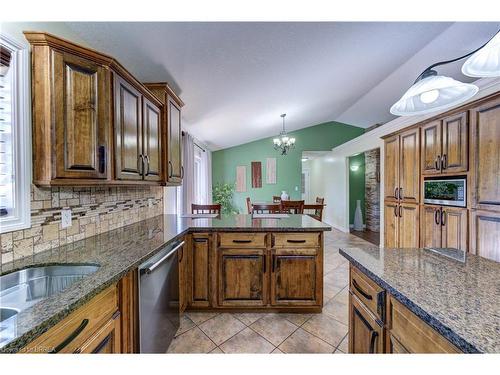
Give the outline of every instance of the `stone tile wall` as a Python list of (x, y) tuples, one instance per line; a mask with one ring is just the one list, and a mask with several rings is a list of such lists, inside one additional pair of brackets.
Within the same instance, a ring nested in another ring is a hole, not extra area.
[[(163, 187), (156, 186), (146, 187), (93, 187), (71, 188), (39, 188), (32, 185), (31, 192), (31, 228), (0, 234), (1, 254), (1, 264), (7, 263), (15, 259), (27, 256), (117, 228), (158, 215), (163, 214)], [(70, 208), (72, 212), (72, 226), (62, 229), (61, 224), (61, 208)]]
[(380, 154), (380, 149), (375, 149), (370, 151), (365, 152), (365, 219), (366, 229), (375, 232), (380, 232)]

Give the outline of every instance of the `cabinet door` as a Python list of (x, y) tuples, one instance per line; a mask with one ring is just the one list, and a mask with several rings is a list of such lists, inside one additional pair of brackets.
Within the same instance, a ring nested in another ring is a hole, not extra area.
[(267, 304), (268, 280), (266, 276), (266, 249), (219, 249), (218, 254), (218, 301), (220, 306), (263, 306)]
[(419, 247), (419, 209), (418, 205), (410, 204), (403, 204), (405, 203), (399, 205), (398, 211), (399, 221), (399, 242), (398, 247), (405, 248), (414, 248)]
[(471, 222), (470, 251), (474, 254), (500, 262), (500, 213), (471, 210)]
[(384, 239), (385, 247), (393, 248), (398, 247), (398, 241), (399, 243), (398, 235), (399, 231), (398, 224), (398, 204), (395, 202), (386, 202), (384, 205)]
[(415, 129), (411, 129), (400, 134), (400, 157), (399, 192), (398, 194), (401, 201), (409, 203), (419, 203), (420, 174), (419, 167), (420, 163), (419, 128)]
[(438, 207), (424, 205), (421, 210), (420, 246), (425, 247), (440, 248), (442, 244), (441, 239), (441, 213)]
[(182, 140), (181, 117), (181, 109), (170, 96), (168, 98), (167, 103), (168, 125), (167, 123), (168, 131), (168, 149), (167, 182), (176, 184), (180, 184), (183, 177), (182, 154)]
[(118, 313), (96, 332), (92, 337), (87, 340), (77, 352), (89, 354), (106, 354), (121, 353), (120, 330), (120, 314)]
[(55, 174), (54, 178), (73, 178), (106, 179), (108, 170), (107, 161), (109, 151), (108, 142), (110, 105), (109, 100), (110, 85), (109, 71), (103, 67), (89, 61), (70, 54), (53, 52), (54, 103), (55, 139)]
[(143, 98), (143, 138), (144, 146), (143, 150), (145, 161), (144, 179), (151, 181), (160, 181), (162, 177), (161, 154), (161, 112), (158, 107), (145, 98)]
[(500, 97), (493, 100), (471, 110), (470, 114), (471, 128), (470, 137), (471, 149), (471, 193), (472, 208), (500, 211)]
[(442, 247), (447, 248), (454, 248), (467, 251), (467, 230), (468, 226), (467, 215), (467, 209), (463, 208), (443, 208), (441, 216), (442, 236)]
[(142, 96), (135, 88), (116, 74), (115, 75), (114, 87), (115, 103), (114, 111), (115, 115), (115, 178), (123, 180), (142, 180), (144, 164), (142, 148)]
[(318, 249), (289, 249), (272, 249), (271, 292), (271, 304), (281, 306), (306, 305), (313, 305), (317, 306), (322, 304), (322, 268), (318, 254)]
[(468, 121), (467, 112), (462, 112), (462, 113), (443, 119), (442, 124), (442, 173), (452, 173), (467, 172), (468, 168)]
[(383, 329), (373, 316), (359, 300), (358, 298), (351, 293), (349, 293), (349, 353), (383, 353)]
[(188, 270), (188, 252), (189, 244), (184, 244), (179, 250), (178, 254), (179, 268), (179, 308), (181, 313), (184, 312), (188, 304), (188, 299), (190, 282), (189, 281), (190, 274)]
[(410, 354), (410, 353), (399, 341), (396, 337), (391, 334), (388, 334), (389, 346), (389, 353), (392, 354)]
[(422, 136), (421, 161), (422, 174), (427, 175), (440, 174), (440, 162), (442, 145), (441, 140), (441, 121), (434, 121), (421, 127), (421, 132)]
[(192, 306), (199, 306), (204, 307), (209, 306), (209, 266), (210, 244), (210, 237), (207, 235), (194, 235), (192, 236), (190, 263), (191, 285), (190, 302)]
[(395, 136), (385, 140), (384, 174), (384, 190), (385, 200), (388, 201), (388, 200), (395, 201), (398, 199), (397, 192), (398, 187), (399, 189), (399, 136)]

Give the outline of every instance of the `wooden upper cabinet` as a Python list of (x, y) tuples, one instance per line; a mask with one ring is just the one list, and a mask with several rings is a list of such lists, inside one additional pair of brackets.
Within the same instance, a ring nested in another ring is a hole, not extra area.
[(470, 110), (470, 115), (471, 129), (470, 134), (471, 150), (471, 162), (470, 195), (472, 208), (500, 211), (500, 96)]
[(476, 210), (471, 210), (470, 231), (470, 251), (474, 254), (500, 262), (500, 213)]
[(463, 172), (467, 172), (468, 168), (468, 112), (462, 112), (456, 115), (450, 116), (442, 120), (442, 144), (441, 167), (442, 173), (448, 173), (450, 174)]
[(382, 326), (378, 323), (376, 319), (359, 299), (351, 293), (349, 293), (349, 354), (359, 353), (364, 354), (379, 353), (383, 353), (384, 349), (383, 343), (384, 337), (384, 331)]
[(162, 125), (161, 112), (160, 108), (144, 97), (143, 102), (143, 151), (145, 162), (144, 180), (159, 181), (162, 179), (162, 157), (161, 152), (162, 148), (161, 143), (161, 137)]
[(422, 174), (427, 175), (440, 174), (440, 167), (441, 149), (442, 145), (441, 140), (441, 121), (434, 121), (421, 127), (421, 164)]
[(419, 163), (420, 161), (420, 129), (416, 128), (405, 131), (400, 134), (400, 155), (399, 190), (398, 195), (401, 201), (411, 203), (419, 203), (420, 179)]
[(167, 104), (168, 124), (167, 128), (168, 130), (168, 140), (167, 151), (168, 155), (167, 170), (167, 182), (174, 184), (181, 184), (183, 176), (182, 153), (182, 141), (181, 106), (169, 95)]
[(399, 176), (399, 162), (400, 158), (399, 145), (399, 135), (397, 135), (392, 137), (385, 140), (384, 174), (385, 200), (389, 200), (394, 201), (398, 200)]
[(115, 178), (129, 180), (143, 180), (144, 160), (142, 149), (142, 97), (140, 92), (129, 83), (117, 74), (115, 74), (114, 88), (115, 102)]

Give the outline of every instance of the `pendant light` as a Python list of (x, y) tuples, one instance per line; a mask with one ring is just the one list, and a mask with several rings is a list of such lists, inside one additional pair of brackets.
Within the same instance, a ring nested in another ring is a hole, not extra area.
[(462, 74), (472, 77), (495, 77), (500, 76), (500, 33), (497, 33), (485, 46), (468, 58), (462, 67)]
[[(448, 64), (465, 58), (482, 51), (483, 47), (488, 47), (486, 46), (496, 38), (494, 37), (485, 44), (473, 51), (463, 56), (450, 60), (439, 62), (430, 66), (419, 75), (414, 83), (401, 98), (390, 108), (390, 112), (395, 115), (402, 116), (408, 116), (428, 113), (452, 107), (466, 101), (474, 96), (479, 90), (476, 85), (461, 82), (449, 77), (439, 75), (434, 68), (439, 66)], [(500, 44), (492, 43), (492, 50), (496, 45), (497, 51), (497, 57), (499, 53), (498, 49)], [(490, 70), (494, 63), (488, 65)]]
[(286, 114), (281, 114), (280, 116), (282, 119), (282, 130), (279, 135), (279, 136), (273, 139), (274, 146), (275, 150), (279, 150), (282, 156), (283, 155), (287, 155), (287, 154), (289, 150), (294, 148), (295, 146), (295, 138), (293, 137), (289, 137), (287, 133), (286, 134), (285, 123), (285, 118)]

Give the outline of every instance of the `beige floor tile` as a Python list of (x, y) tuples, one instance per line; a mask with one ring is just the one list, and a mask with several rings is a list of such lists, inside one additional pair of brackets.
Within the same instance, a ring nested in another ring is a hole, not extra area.
[(342, 290), (342, 287), (333, 284), (328, 282), (324, 282), (323, 289), (323, 295), (324, 305)]
[(348, 326), (338, 321), (332, 317), (327, 314), (323, 313), (314, 316), (301, 327), (310, 333), (322, 339), (331, 345), (335, 347), (337, 346), (347, 333), (348, 329)]
[(228, 313), (224, 313), (217, 316), (202, 323), (199, 327), (213, 342), (219, 345), (234, 335), (242, 330), (246, 327), (243, 323)]
[(349, 300), (349, 287), (347, 286), (339, 292), (334, 298), (336, 300), (343, 303), (348, 304)]
[(233, 313), (232, 315), (242, 322), (248, 326), (260, 319), (266, 315), (266, 313)]
[(289, 321), (298, 326), (300, 326), (304, 323), (311, 317), (313, 316), (313, 314), (295, 313), (280, 313), (280, 315)]
[(349, 339), (349, 335), (346, 335), (339, 345), (338, 344), (337, 350), (339, 350), (345, 353), (348, 353), (348, 347)]
[(210, 352), (208, 353), (211, 354), (224, 354), (224, 352), (218, 347), (217, 347)]
[(274, 345), (277, 346), (283, 342), (287, 337), (295, 331), (298, 327), (294, 324), (282, 317), (278, 314), (269, 314), (264, 317), (251, 325), (250, 327)]
[(348, 326), (348, 305), (338, 300), (337, 298), (341, 292), (326, 304), (324, 305), (323, 310), (323, 314), (327, 314), (342, 323)]
[(190, 311), (185, 312), (185, 314), (188, 318), (189, 318), (197, 325), (199, 325), (204, 322), (218, 315), (218, 313), (214, 312), (191, 311)]
[(176, 337), (172, 342), (169, 347), (167, 353), (207, 353), (214, 349), (216, 346), (198, 327), (194, 327), (194, 328), (186, 332), (181, 335)]
[(279, 349), (279, 348), (275, 348), (271, 353), (272, 354), (286, 354)]
[(184, 314), (180, 317), (180, 326), (178, 330), (177, 331), (176, 336), (178, 336), (182, 334), (195, 326), (194, 322), (190, 319)]
[(286, 353), (332, 353), (336, 349), (327, 343), (306, 331), (301, 328), (299, 328), (279, 346), (279, 349)]
[(245, 328), (245, 329), (229, 339), (219, 346), (224, 353), (271, 353), (275, 348), (274, 346), (250, 328)]

